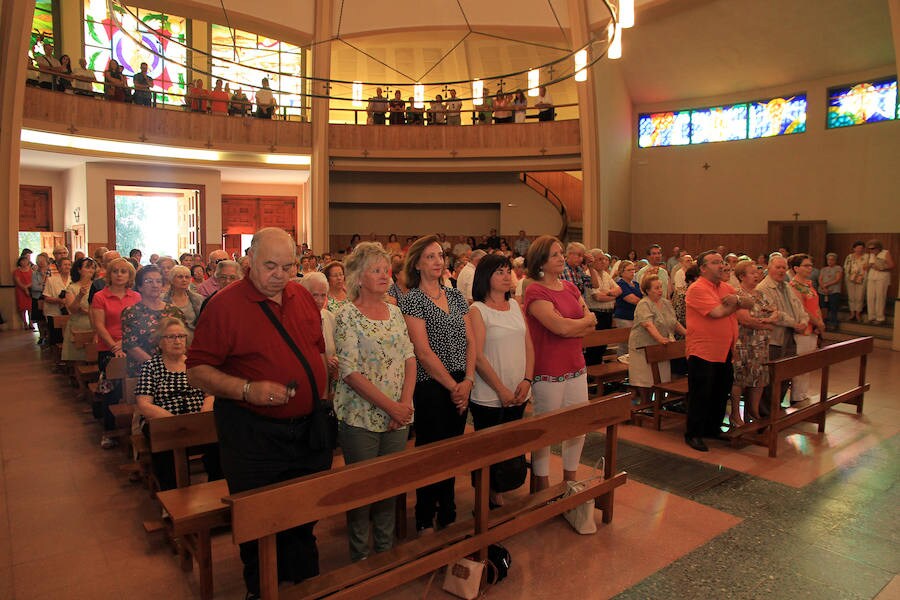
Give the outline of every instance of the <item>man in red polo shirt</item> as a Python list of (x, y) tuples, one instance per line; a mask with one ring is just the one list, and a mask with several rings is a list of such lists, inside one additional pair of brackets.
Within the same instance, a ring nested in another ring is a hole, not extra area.
[(715, 251), (705, 251), (698, 256), (697, 263), (700, 269), (700, 277), (688, 288), (686, 296), (686, 347), (688, 359), (688, 380), (689, 386), (687, 420), (685, 440), (688, 445), (698, 451), (708, 451), (702, 437), (718, 438), (721, 434), (721, 426), (733, 381), (732, 350), (737, 337), (738, 325), (735, 313), (738, 309), (752, 307), (752, 299), (747, 300), (747, 306), (743, 306), (730, 285), (721, 281), (725, 265), (722, 256)]
[[(296, 245), (290, 235), (278, 228), (265, 228), (255, 234), (251, 243), (249, 272), (245, 278), (226, 287), (210, 299), (199, 320), (187, 359), (188, 383), (216, 396), (214, 407), (223, 469), (231, 494), (330, 469), (333, 449), (310, 447), (308, 417), (314, 408), (313, 386), (322, 398), (327, 380), (320, 313), (310, 293), (292, 280), (296, 271)], [(312, 522), (278, 534), (279, 580), (296, 582), (318, 574), (318, 555)], [(241, 544), (240, 550), (248, 599), (259, 597), (259, 571), (257, 542)], [(266, 305), (293, 340), (311, 368), (313, 385), (300, 361), (261, 306)]]

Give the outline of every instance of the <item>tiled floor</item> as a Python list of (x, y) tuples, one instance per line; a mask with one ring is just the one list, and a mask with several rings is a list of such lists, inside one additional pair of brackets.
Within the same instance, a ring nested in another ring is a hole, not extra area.
[[(514, 559), (509, 578), (489, 592), (495, 598), (670, 598), (799, 598), (897, 598), (900, 565), (897, 487), (900, 409), (891, 386), (900, 374), (900, 354), (878, 349), (869, 362), (873, 392), (867, 396), (865, 415), (837, 414), (830, 417), (827, 435), (791, 434), (774, 461), (761, 448), (749, 447), (736, 451), (718, 444), (702, 456), (685, 447), (676, 428), (660, 432), (625, 426), (624, 439), (668, 452), (736, 469), (741, 474), (694, 496), (679, 496), (633, 480), (617, 491), (615, 519), (592, 536), (577, 536), (561, 518), (506, 541)], [(60, 377), (52, 374), (27, 332), (0, 333), (0, 383), (4, 388), (0, 427), (0, 599), (139, 598), (198, 598), (196, 573), (184, 574), (161, 536), (145, 534), (141, 522), (158, 516), (158, 510), (141, 486), (130, 483), (119, 468), (125, 459), (121, 452), (99, 450), (99, 428)], [(213, 538), (216, 598), (243, 598), (239, 559), (227, 533)], [(323, 569), (347, 563), (343, 519), (333, 518), (317, 525)], [(423, 578), (385, 596), (389, 598), (421, 598), (426, 584)], [(465, 481), (458, 482), (460, 511), (468, 510), (473, 496)], [(428, 598), (443, 598), (438, 576)], [(836, 368), (835, 382), (852, 376)], [(554, 457), (554, 473), (561, 468)]]

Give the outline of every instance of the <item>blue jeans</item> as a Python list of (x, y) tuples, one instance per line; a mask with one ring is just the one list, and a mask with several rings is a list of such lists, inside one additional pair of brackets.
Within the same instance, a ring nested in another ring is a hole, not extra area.
[(838, 313), (840, 301), (840, 293), (834, 293), (823, 296), (825, 301), (824, 304), (827, 309), (826, 324), (835, 329), (838, 327)]

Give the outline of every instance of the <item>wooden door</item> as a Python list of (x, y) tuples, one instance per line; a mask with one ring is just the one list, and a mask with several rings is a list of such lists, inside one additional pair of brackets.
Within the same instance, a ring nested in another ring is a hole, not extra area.
[(87, 252), (87, 248), (85, 236), (85, 224), (79, 224), (77, 225), (73, 225), (72, 228), (66, 231), (66, 244), (73, 256), (77, 251)]
[(52, 188), (48, 186), (42, 186), (20, 185), (19, 206), (19, 231), (34, 231), (49, 232), (53, 229), (52, 222)]
[(780, 247), (785, 247), (792, 253), (807, 253), (812, 257), (815, 265), (819, 268), (824, 262), (824, 255), (826, 251), (827, 221), (822, 220), (818, 221), (768, 221), (768, 240), (770, 252)]
[[(41, 232), (41, 252), (45, 252), (52, 257), (53, 250), (55, 247), (66, 246), (66, 236), (64, 232)], [(70, 251), (70, 259), (71, 257), (74, 251)]]
[(222, 227), (223, 235), (252, 234), (264, 227), (278, 227), (287, 231), (292, 237), (296, 237), (296, 226), (297, 218), (296, 207), (297, 201), (296, 197), (269, 196), (252, 196), (222, 195)]

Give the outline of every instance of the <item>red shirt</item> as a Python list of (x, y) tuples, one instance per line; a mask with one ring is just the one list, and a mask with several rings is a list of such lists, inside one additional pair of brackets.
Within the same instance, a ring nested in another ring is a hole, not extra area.
[(547, 329), (527, 310), (534, 301), (549, 301), (562, 317), (573, 319), (580, 319), (585, 315), (581, 303), (581, 295), (576, 286), (568, 281), (561, 280), (563, 287), (561, 291), (552, 290), (539, 283), (530, 285), (525, 291), (525, 308), (529, 330), (534, 348), (535, 359), (534, 376), (561, 377), (565, 375), (576, 373), (585, 368), (585, 361), (582, 349), (582, 339), (561, 337)]
[[(95, 293), (91, 305), (91, 309), (104, 310), (104, 323), (107, 330), (113, 340), (118, 341), (123, 338), (121, 317), (123, 310), (140, 302), (141, 298), (140, 294), (127, 287), (125, 293), (121, 298), (110, 292), (110, 288), (106, 287)], [(110, 347), (98, 336), (97, 350), (110, 352)]]
[(725, 362), (735, 343), (738, 333), (737, 316), (733, 313), (727, 317), (715, 318), (708, 316), (715, 307), (721, 305), (722, 298), (735, 292), (731, 285), (724, 283), (715, 284), (702, 276), (689, 286), (686, 295), (686, 348), (688, 356), (695, 356), (709, 362)]
[(325, 351), (320, 312), (308, 291), (297, 283), (289, 282), (282, 294), (282, 304), (269, 300), (258, 291), (246, 276), (240, 281), (226, 287), (209, 300), (198, 321), (187, 357), (186, 365), (188, 369), (201, 365), (211, 366), (229, 375), (252, 381), (268, 380), (284, 384), (296, 382), (296, 394), (285, 406), (265, 407), (238, 402), (254, 412), (273, 418), (291, 418), (309, 414), (313, 408), (310, 386), (303, 366), (258, 304), (265, 300), (310, 364), (321, 393), (327, 381), (322, 355)]
[(216, 91), (215, 89), (210, 91), (208, 96), (210, 100), (211, 111), (214, 113), (226, 114), (228, 105), (229, 97), (228, 93), (223, 90)]

